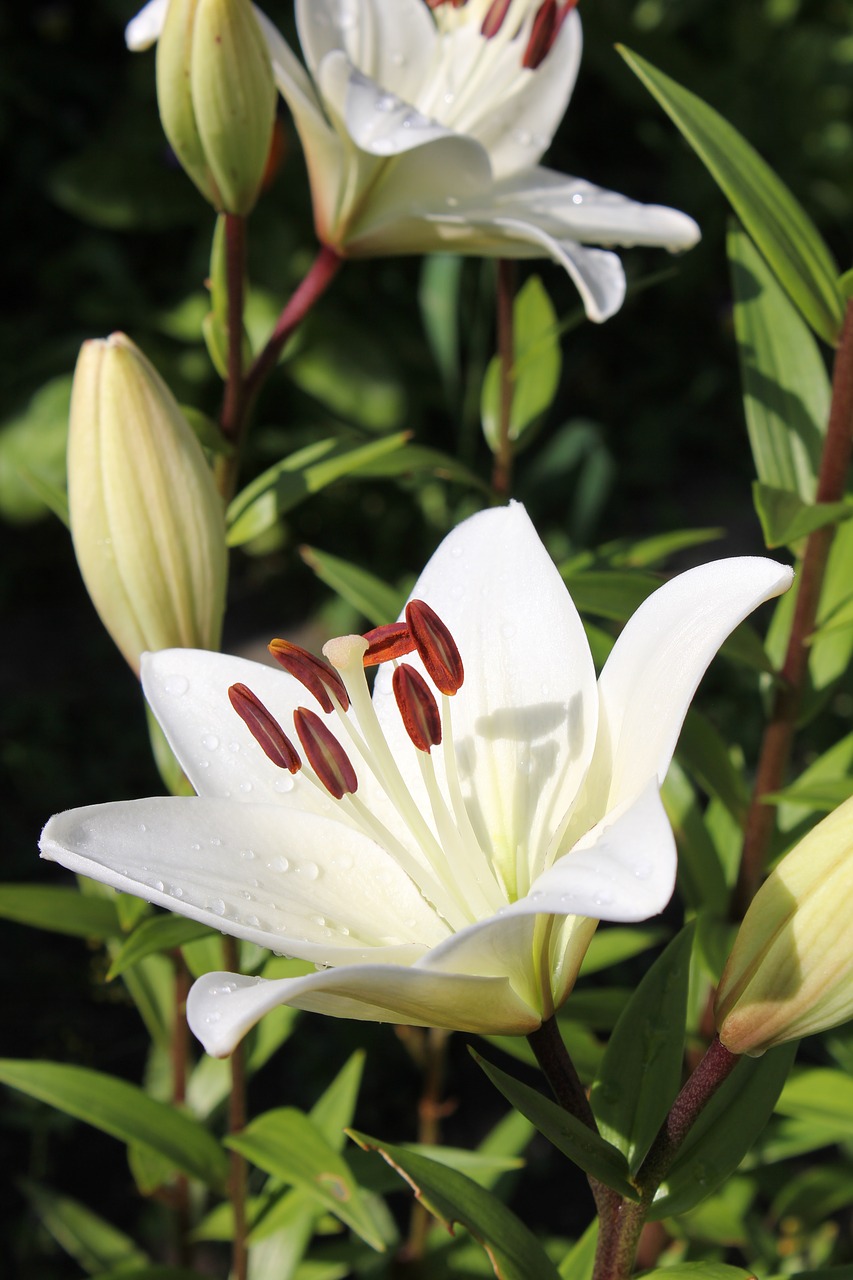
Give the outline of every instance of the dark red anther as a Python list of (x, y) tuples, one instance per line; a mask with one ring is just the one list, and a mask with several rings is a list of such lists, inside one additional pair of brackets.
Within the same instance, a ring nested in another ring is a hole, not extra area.
[(578, 0), (544, 0), (536, 14), (521, 66), (530, 69), (538, 68), (552, 49), (563, 23), (571, 10), (576, 7)]
[(364, 639), (368, 641), (368, 648), (363, 657), (364, 666), (371, 666), (407, 655), (415, 651), (416, 645), (407, 624), (402, 621), (376, 627), (364, 634)]
[(436, 687), (444, 694), (455, 694), (463, 683), (464, 671), (461, 655), (449, 630), (432, 608), (422, 601), (412, 599), (406, 607), (406, 619), (419, 655)]
[(300, 646), (282, 639), (274, 639), (268, 646), (269, 652), (284, 669), (301, 683), (317, 700), (326, 713), (334, 711), (334, 704), (330, 695), (330, 691), (345, 712), (349, 707), (349, 698), (344, 684), (338, 672), (330, 665)]
[(487, 38), (492, 38), (498, 33), (505, 19), (511, 4), (513, 0), (492, 0), (484, 18), (481, 28), (481, 34)]
[(296, 750), (276, 720), (264, 705), (247, 686), (237, 682), (228, 689), (228, 696), (233, 708), (244, 722), (252, 735), (269, 759), (280, 768), (296, 773), (301, 767), (301, 760)]
[(337, 799), (355, 792), (358, 786), (357, 775), (344, 749), (318, 715), (307, 709), (300, 707), (294, 713), (294, 726), (308, 761), (322, 784)]
[(392, 688), (407, 732), (414, 745), (421, 751), (429, 753), (431, 747), (440, 744), (442, 734), (440, 713), (435, 697), (423, 677), (410, 664), (402, 663), (394, 671), (392, 678)]

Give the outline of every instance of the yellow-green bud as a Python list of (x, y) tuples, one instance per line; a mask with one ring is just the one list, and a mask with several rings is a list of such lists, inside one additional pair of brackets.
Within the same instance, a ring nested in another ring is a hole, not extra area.
[(157, 51), (157, 89), (159, 110), (164, 131), (184, 170), (211, 204), (219, 211), (244, 215), (249, 213), (257, 200), (269, 153), (275, 116), (276, 94), (269, 52), (249, 0), (170, 0)]
[(838, 1025), (853, 1016), (853, 934), (850, 917), (853, 906), (853, 797), (822, 821), (784, 857), (758, 892), (746, 913), (723, 973), (716, 1000), (715, 1016), (721, 1042), (732, 1052), (758, 1056), (773, 1046)]
[(106, 629), (136, 673), (143, 651), (172, 647), (218, 648), (223, 614), (227, 569), (223, 507), (204, 453), (167, 385), (137, 347), (122, 333), (84, 343), (77, 362), (72, 391), (68, 449), (69, 511), (74, 548), (85, 584)]

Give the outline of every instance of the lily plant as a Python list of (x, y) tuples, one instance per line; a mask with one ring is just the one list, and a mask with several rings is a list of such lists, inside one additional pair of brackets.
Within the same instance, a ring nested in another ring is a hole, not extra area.
[[(282, 640), (269, 647), (285, 670), (215, 653), (177, 649), (147, 655), (141, 668), (145, 694), (198, 796), (154, 798), (75, 809), (52, 817), (41, 836), (42, 857), (223, 931), (318, 966), (315, 973), (277, 980), (213, 972), (195, 982), (188, 1003), (189, 1024), (210, 1053), (225, 1056), (264, 1013), (282, 1004), (342, 1017), (490, 1033), (530, 1034), (568, 997), (598, 920), (637, 922), (661, 912), (674, 890), (677, 848), (659, 794), (690, 700), (706, 667), (727, 635), (756, 606), (790, 586), (791, 570), (767, 558), (718, 560), (682, 574), (654, 591), (624, 627), (598, 679), (578, 611), (522, 506), (514, 503), (473, 516), (449, 534), (426, 565), (400, 620), (364, 636), (342, 636), (326, 644), (324, 661)], [(371, 699), (364, 664), (379, 666)]]
[[(539, 165), (567, 108), (578, 73), (582, 47), (581, 24), (572, 0), (453, 0), (295, 0), (296, 20), (305, 66), (266, 16), (254, 10), (269, 47), (275, 81), (290, 109), (305, 152), (319, 241), (342, 258), (444, 252), (512, 258), (551, 257), (565, 268), (577, 286), (589, 319), (602, 322), (621, 308), (626, 288), (625, 274), (617, 254), (591, 245), (654, 245), (677, 251), (692, 247), (700, 237), (692, 218), (671, 208), (646, 204)], [(151, 0), (127, 27), (130, 48), (145, 49), (160, 36), (169, 0)]]

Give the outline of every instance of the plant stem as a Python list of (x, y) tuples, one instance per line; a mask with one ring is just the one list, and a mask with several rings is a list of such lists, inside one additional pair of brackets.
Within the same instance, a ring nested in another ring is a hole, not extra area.
[[(747, 818), (740, 871), (732, 902), (733, 916), (742, 917), (759, 886), (775, 825), (775, 811), (762, 799), (783, 787), (791, 754), (808, 668), (809, 640), (815, 628), (827, 562), (836, 526), (828, 524), (808, 535), (800, 569), (796, 603), (787, 650), (759, 758), (753, 793)], [(834, 364), (832, 398), (815, 499), (816, 503), (838, 502), (844, 497), (853, 444), (853, 303), (848, 303), (843, 329)]]
[[(246, 1280), (248, 1267), (246, 1207), (247, 1187), (247, 1165), (244, 1157), (232, 1149), (230, 1153), (230, 1168), (229, 1189), (233, 1215), (232, 1280)], [(230, 1058), (231, 1086), (229, 1101), (228, 1129), (230, 1135), (238, 1134), (245, 1127), (247, 1118), (245, 1060), (242, 1042), (235, 1049)], [(239, 971), (239, 957), (236, 942), (232, 937), (223, 937), (224, 967), (233, 972)]]
[(229, 367), (220, 425), (223, 435), (232, 447), (231, 453), (217, 459), (216, 481), (225, 502), (230, 501), (236, 487), (241, 450), (255, 402), (265, 382), (274, 369), (287, 341), (336, 276), (344, 260), (330, 247), (322, 245), (313, 264), (283, 309), (269, 339), (246, 373), (237, 379), (232, 376), (242, 358), (243, 310), (243, 256), (246, 248), (241, 249), (239, 283), (236, 268), (237, 248), (229, 236), (230, 223), (226, 223), (226, 254), (229, 296)]
[(499, 421), (499, 444), (494, 459), (492, 483), (495, 494), (502, 499), (510, 496), (512, 482), (513, 450), (510, 434), (511, 418), (514, 388), (515, 342), (514, 327), (515, 263), (501, 258), (498, 263), (497, 308), (497, 340), (500, 376)]
[(527, 1040), (559, 1104), (597, 1134), (598, 1127), (588, 1099), (573, 1062), (565, 1046), (555, 1016), (543, 1021), (540, 1028), (528, 1035)]

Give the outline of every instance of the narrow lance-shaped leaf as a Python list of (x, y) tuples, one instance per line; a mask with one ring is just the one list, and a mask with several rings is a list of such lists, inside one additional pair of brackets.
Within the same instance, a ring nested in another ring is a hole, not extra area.
[(228, 1163), (226, 1155), (212, 1135), (185, 1113), (152, 1098), (132, 1084), (97, 1071), (72, 1065), (0, 1059), (0, 1082), (88, 1123), (122, 1141), (146, 1146), (171, 1161), (174, 1166), (208, 1185), (222, 1190), (227, 1179)]
[(397, 618), (405, 601), (406, 593), (389, 585), (370, 572), (341, 558), (308, 546), (304, 546), (299, 550), (303, 560), (323, 582), (361, 613), (372, 625), (381, 625)]
[(758, 480), (764, 485), (798, 494), (804, 502), (813, 502), (829, 410), (830, 386), (823, 356), (811, 333), (747, 234), (733, 221), (727, 239), (734, 297), (734, 319), (743, 389), (745, 419)]
[(107, 898), (85, 895), (73, 888), (22, 884), (1, 884), (0, 889), (0, 918), (62, 934), (86, 938), (107, 938), (121, 935), (121, 928), (115, 903)]
[(534, 1235), (511, 1211), (489, 1192), (458, 1172), (421, 1155), (353, 1131), (352, 1138), (366, 1149), (375, 1150), (409, 1182), (422, 1204), (451, 1231), (455, 1223), (461, 1223), (485, 1248), (496, 1276), (501, 1280), (559, 1280), (559, 1274)]
[(662, 106), (711, 173), (771, 267), (779, 281), (815, 332), (832, 346), (838, 342), (845, 306), (837, 283), (839, 272), (827, 247), (810, 217), (785, 185), (742, 135), (713, 108), (630, 50), (617, 46), (622, 56)]

